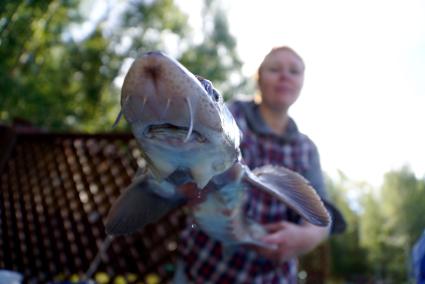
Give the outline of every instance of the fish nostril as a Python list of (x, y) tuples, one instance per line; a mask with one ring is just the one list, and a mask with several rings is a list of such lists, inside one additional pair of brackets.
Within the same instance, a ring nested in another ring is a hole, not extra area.
[(151, 77), (155, 85), (156, 85), (161, 73), (161, 69), (159, 65), (151, 65), (144, 67), (144, 72), (146, 75)]

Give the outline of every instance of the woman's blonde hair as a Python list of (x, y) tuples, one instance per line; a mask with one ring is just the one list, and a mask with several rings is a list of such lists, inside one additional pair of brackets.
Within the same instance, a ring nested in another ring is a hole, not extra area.
[(305, 64), (303, 59), (302, 58), (295, 50), (288, 46), (276, 46), (278, 47), (273, 47), (264, 57), (257, 71), (257, 79), (258, 79), (260, 71), (267, 57), (275, 52), (282, 51), (288, 51), (294, 54), (301, 62), (304, 68), (305, 68)]
[[(283, 46), (278, 46), (274, 47), (265, 55), (258, 68), (256, 73), (256, 77), (255, 79), (257, 83), (257, 87), (259, 82), (260, 76), (260, 72), (267, 57), (276, 52), (281, 51), (288, 51), (295, 55), (301, 62), (303, 66), (304, 70), (305, 68), (305, 64), (303, 59), (302, 58), (295, 50), (288, 46)], [(254, 99), (257, 103), (261, 102), (261, 95), (257, 89)]]

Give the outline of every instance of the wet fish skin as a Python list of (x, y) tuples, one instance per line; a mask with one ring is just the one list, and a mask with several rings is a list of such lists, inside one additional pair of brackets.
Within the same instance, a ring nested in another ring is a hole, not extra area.
[(135, 61), (127, 74), (122, 88), (121, 103), (122, 113), (131, 126), (134, 135), (147, 162), (147, 168), (140, 171), (129, 186), (112, 206), (106, 221), (106, 230), (108, 234), (115, 235), (130, 234), (142, 228), (147, 224), (155, 222), (169, 212), (196, 197), (187, 195), (183, 189), (187, 184), (195, 185), (201, 198), (195, 202), (192, 211), (197, 223), (206, 233), (228, 245), (237, 245), (243, 243), (263, 244), (257, 240), (266, 233), (259, 224), (245, 217), (242, 208), (248, 191), (255, 187), (272, 195), (304, 217), (307, 221), (320, 226), (328, 226), (331, 221), (329, 215), (317, 193), (302, 176), (285, 168), (276, 166), (265, 166), (252, 171), (242, 162), (239, 146), (241, 134), (233, 117), (219, 94), (208, 80), (195, 76), (177, 61), (160, 52), (148, 52)]
[[(137, 59), (133, 64), (124, 80), (121, 99), (122, 111), (143, 151), (153, 173), (157, 178), (166, 178), (178, 168), (188, 168), (200, 189), (204, 187), (212, 177), (230, 167), (239, 157), (240, 132), (231, 114), (220, 97), (218, 101), (207, 92), (201, 82), (180, 63), (160, 52), (150, 52)], [(167, 129), (174, 134), (160, 132), (160, 127), (150, 132), (148, 127), (166, 125), (180, 126), (180, 129)], [(193, 134), (188, 142), (180, 138), (186, 137), (191, 119), (193, 123)], [(170, 141), (171, 143), (159, 143), (160, 138)], [(147, 131), (156, 138), (147, 137)], [(193, 112), (190, 116), (189, 104)], [(177, 152), (175, 148), (180, 148)]]

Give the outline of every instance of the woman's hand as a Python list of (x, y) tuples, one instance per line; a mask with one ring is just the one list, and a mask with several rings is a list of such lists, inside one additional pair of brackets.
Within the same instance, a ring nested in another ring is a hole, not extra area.
[(261, 255), (273, 261), (286, 261), (292, 258), (308, 253), (321, 243), (322, 241), (326, 239), (329, 233), (329, 227), (319, 227), (305, 222), (301, 224), (297, 224), (285, 221), (279, 222), (263, 225), (268, 232), (269, 233), (260, 239), (260, 240), (265, 243), (275, 247), (276, 248), (268, 248), (256, 246), (254, 249)]

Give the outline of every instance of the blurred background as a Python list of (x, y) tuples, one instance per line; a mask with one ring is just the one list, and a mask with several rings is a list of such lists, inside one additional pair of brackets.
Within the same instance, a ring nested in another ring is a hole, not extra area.
[(425, 135), (423, 131), (425, 96), (425, 0), (395, 1), (346, 1), (326, 0), (322, 1), (162, 0), (50, 0), (7, 1), (0, 4), (0, 123), (24, 132), (97, 134), (127, 132), (126, 124), (122, 121), (115, 130), (112, 125), (119, 111), (119, 95), (123, 77), (135, 57), (148, 50), (163, 50), (176, 58), (193, 72), (211, 80), (227, 100), (237, 96), (251, 96), (255, 94), (255, 72), (264, 55), (275, 45), (290, 45), (303, 57), (307, 67), (304, 88), (300, 99), (291, 112), (301, 130), (310, 136), (318, 146), (330, 193), (347, 218), (349, 228), (343, 235), (332, 238), (327, 244), (326, 283), (408, 283), (411, 276), (411, 249), (425, 228)]

